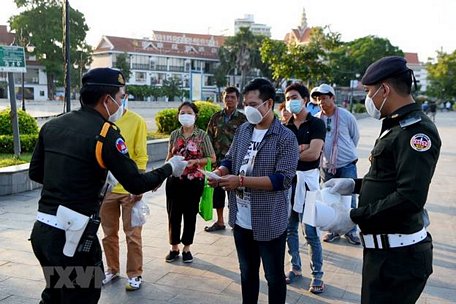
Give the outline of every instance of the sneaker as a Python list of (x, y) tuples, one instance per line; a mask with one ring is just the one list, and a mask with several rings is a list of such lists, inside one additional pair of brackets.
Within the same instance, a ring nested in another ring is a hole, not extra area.
[(173, 251), (171, 250), (167, 256), (165, 258), (166, 262), (170, 263), (171, 262), (176, 261), (174, 260), (178, 259), (179, 255), (179, 250), (175, 251)]
[(142, 281), (142, 277), (140, 276), (136, 276), (138, 277), (129, 278), (126, 285), (126, 289), (127, 291), (131, 291), (138, 290), (141, 286)]
[(193, 261), (193, 257), (190, 251), (186, 252), (183, 252), (182, 254), (182, 258), (184, 263), (192, 263)]
[(339, 239), (340, 239), (340, 235), (336, 233), (328, 233), (323, 237), (323, 241), (326, 242), (331, 243)]
[(102, 282), (103, 285), (105, 285), (118, 279), (119, 277), (120, 279), (120, 274), (118, 273), (105, 272), (105, 278)]
[(344, 235), (348, 243), (352, 244), (353, 245), (360, 245), (361, 243), (360, 238), (354, 233), (348, 233)]

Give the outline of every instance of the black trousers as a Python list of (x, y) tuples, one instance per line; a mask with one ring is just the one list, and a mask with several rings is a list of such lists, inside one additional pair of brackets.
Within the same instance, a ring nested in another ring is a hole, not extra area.
[(42, 293), (40, 303), (47, 304), (78, 304), (82, 303), (87, 304), (98, 303), (101, 292), (101, 286), (104, 275), (101, 247), (97, 238), (90, 253), (78, 253), (77, 251), (73, 257), (68, 257), (63, 254), (63, 249), (65, 242), (65, 231), (55, 228), (43, 223), (36, 221), (31, 234), (31, 242), (34, 253), (41, 265), (46, 281), (46, 286)]
[[(195, 179), (191, 180), (184, 178), (168, 177), (166, 184), (166, 198), (168, 217), (169, 243), (172, 245), (177, 245), (181, 243), (184, 245), (191, 245), (193, 242), (196, 225), (196, 219), (199, 209), (199, 203), (204, 187), (204, 180)], [(181, 238), (181, 227), (182, 217), (184, 221), (183, 229)]]
[(432, 239), (429, 233), (427, 238), (415, 245), (384, 250), (380, 249), (364, 249), (361, 302), (365, 304), (383, 303), (394, 304), (411, 304), (417, 301), (426, 284), (428, 278), (432, 273)]

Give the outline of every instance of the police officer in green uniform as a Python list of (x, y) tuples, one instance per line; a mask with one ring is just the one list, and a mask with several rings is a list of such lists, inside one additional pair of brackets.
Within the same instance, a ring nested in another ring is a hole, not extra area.
[(333, 179), (324, 184), (333, 191), (342, 194), (360, 193), (358, 208), (348, 210), (335, 205), (337, 220), (328, 228), (332, 231), (342, 233), (349, 230), (355, 222), (361, 229), (360, 237), (364, 247), (363, 262), (361, 303), (416, 303), (432, 271), (432, 239), (425, 226), (428, 222), (427, 214), (424, 209), (431, 181), (439, 156), (441, 141), (436, 127), (414, 101), (411, 92), (413, 73), (407, 66), (404, 57), (390, 56), (381, 59), (370, 65), (361, 80), (367, 93), (365, 105), (369, 115), (377, 119), (383, 119), (381, 131), (369, 158), (371, 163), (369, 171), (364, 178), (355, 181), (351, 179)]
[(37, 218), (31, 234), (31, 241), (33, 250), (43, 269), (46, 281), (46, 287), (42, 293), (41, 303), (97, 303), (100, 295), (103, 270), (101, 249), (96, 235), (100, 195), (109, 170), (129, 193), (140, 194), (156, 188), (170, 175), (180, 176), (187, 163), (179, 158), (170, 159), (165, 165), (153, 171), (141, 174), (134, 162), (129, 158), (128, 150), (122, 137), (113, 122), (122, 115), (122, 100), (125, 95), (125, 79), (121, 72), (108, 68), (96, 68), (83, 75), (80, 96), (81, 108), (51, 120), (41, 128), (38, 141), (30, 164), (29, 175), (32, 180), (43, 184)]

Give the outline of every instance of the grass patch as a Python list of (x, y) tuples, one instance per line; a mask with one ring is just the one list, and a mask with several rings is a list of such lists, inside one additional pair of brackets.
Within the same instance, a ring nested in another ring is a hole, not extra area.
[(149, 140), (156, 139), (160, 139), (169, 138), (169, 134), (161, 133), (157, 131), (150, 131), (149, 133), (148, 131), (147, 138)]
[(0, 168), (9, 166), (18, 165), (31, 162), (30, 161), (32, 156), (32, 153), (21, 153), (20, 157), (18, 158), (16, 157), (12, 154), (0, 154)]

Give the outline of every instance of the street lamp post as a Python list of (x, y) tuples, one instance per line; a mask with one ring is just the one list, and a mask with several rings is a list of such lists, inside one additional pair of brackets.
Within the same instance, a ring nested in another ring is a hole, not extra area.
[(64, 30), (64, 48), (65, 74), (64, 79), (65, 95), (66, 113), (71, 111), (71, 96), (70, 88), (71, 90), (70, 73), (70, 29), (69, 10), (70, 8), (68, 0), (65, 0), (63, 7), (64, 19), (63, 17), (64, 22), (63, 26)]
[(22, 109), (25, 113), (26, 110), (25, 105), (25, 91), (24, 74), (26, 73), (22, 72), (21, 75), (22, 88), (21, 89), (22, 95), (21, 93), (22, 101)]
[[(25, 102), (25, 74), (24, 71), (21, 75), (22, 97), (22, 103), (21, 107), (24, 112), (26, 111)], [(28, 44), (24, 46), (24, 52), (32, 53), (34, 50), (36, 48), (29, 43)]]

